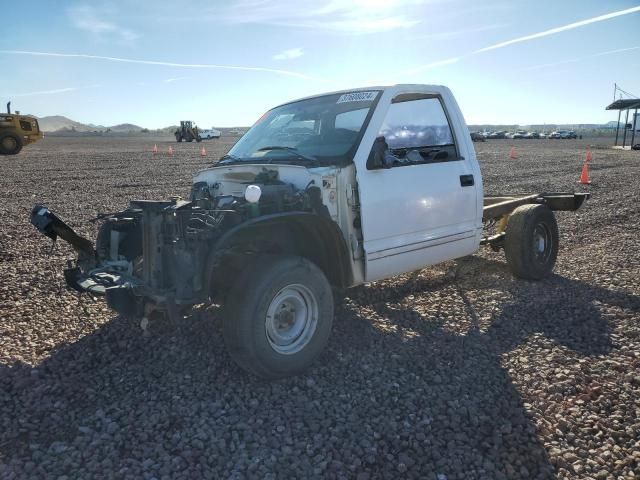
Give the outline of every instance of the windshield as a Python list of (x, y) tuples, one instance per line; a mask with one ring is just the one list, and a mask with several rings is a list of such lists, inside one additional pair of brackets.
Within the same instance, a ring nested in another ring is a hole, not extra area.
[(257, 162), (278, 163), (284, 161), (310, 165), (345, 164), (352, 161), (355, 149), (367, 124), (374, 104), (380, 95), (380, 91), (359, 92), (332, 94), (282, 105), (267, 112), (254, 125), (236, 144), (223, 159), (224, 163), (239, 162)]

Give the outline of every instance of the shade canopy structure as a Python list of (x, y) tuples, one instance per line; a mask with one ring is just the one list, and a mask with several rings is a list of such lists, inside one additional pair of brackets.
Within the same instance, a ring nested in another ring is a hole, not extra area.
[(640, 99), (620, 99), (615, 101), (606, 107), (606, 110), (625, 110), (636, 109), (640, 108)]
[(636, 98), (632, 99), (618, 99), (606, 107), (606, 110), (618, 110), (618, 122), (616, 128), (616, 135), (615, 146), (618, 146), (621, 113), (626, 110), (626, 116), (622, 141), (622, 148), (626, 147), (627, 132), (629, 124), (629, 111), (634, 110), (631, 127), (631, 146), (634, 146), (636, 130), (640, 130), (640, 123), (638, 113), (638, 109), (640, 109), (640, 99)]

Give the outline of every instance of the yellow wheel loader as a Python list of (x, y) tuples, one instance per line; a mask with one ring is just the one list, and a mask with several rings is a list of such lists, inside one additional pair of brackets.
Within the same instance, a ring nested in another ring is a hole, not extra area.
[(11, 155), (18, 154), (21, 150), (23, 146), (33, 143), (43, 138), (43, 134), (40, 129), (37, 119), (33, 116), (21, 115), (17, 111), (12, 115), (10, 108), (11, 102), (7, 102), (7, 114), (0, 114), (0, 154), (5, 155)]
[(177, 142), (188, 141), (186, 142), (191, 142), (195, 140), (200, 143), (202, 139), (200, 135), (198, 127), (194, 125), (192, 121), (181, 121), (180, 126), (174, 133)]

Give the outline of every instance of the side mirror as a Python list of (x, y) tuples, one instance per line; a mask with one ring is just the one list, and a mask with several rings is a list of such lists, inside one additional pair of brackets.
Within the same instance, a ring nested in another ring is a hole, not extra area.
[(368, 158), (367, 161), (366, 166), (368, 170), (373, 170), (380, 169), (385, 167), (384, 158), (385, 152), (389, 149), (384, 136), (378, 136), (375, 140)]

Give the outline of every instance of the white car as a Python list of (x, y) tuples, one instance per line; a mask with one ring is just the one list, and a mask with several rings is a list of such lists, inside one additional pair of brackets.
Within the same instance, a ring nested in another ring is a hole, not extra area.
[(215, 138), (220, 138), (221, 134), (221, 132), (216, 129), (213, 128), (209, 129), (203, 129), (199, 130), (200, 135), (202, 139), (207, 139), (207, 140)]

